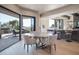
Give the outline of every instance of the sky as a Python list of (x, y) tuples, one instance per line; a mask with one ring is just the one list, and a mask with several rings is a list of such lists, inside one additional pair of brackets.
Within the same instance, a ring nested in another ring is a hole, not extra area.
[(31, 18), (27, 18), (29, 19), (23, 19), (23, 26), (27, 27), (31, 27)]
[(1, 13), (0, 14), (0, 20), (1, 24), (14, 20), (20, 20), (18, 18), (8, 15)]

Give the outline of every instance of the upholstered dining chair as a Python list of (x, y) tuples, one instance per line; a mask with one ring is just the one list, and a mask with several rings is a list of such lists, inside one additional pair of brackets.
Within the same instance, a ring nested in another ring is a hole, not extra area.
[(36, 40), (32, 37), (30, 36), (24, 35), (24, 50), (26, 45), (27, 45), (27, 53), (29, 50), (29, 45), (33, 45), (36, 44)]
[(55, 40), (57, 39), (57, 34), (51, 36), (49, 36), (45, 43), (46, 45), (49, 49), (50, 54), (54, 54), (56, 51), (56, 44)]

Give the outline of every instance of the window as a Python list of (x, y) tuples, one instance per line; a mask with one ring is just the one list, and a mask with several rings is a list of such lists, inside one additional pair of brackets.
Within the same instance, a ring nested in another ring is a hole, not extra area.
[(54, 27), (55, 23), (54, 20), (50, 19), (49, 20), (49, 28), (50, 28)]
[(35, 17), (33, 17), (23, 16), (23, 22), (22, 29), (24, 33), (28, 33), (32, 31), (35, 31)]
[(58, 29), (63, 29), (63, 19), (55, 19), (55, 27)]

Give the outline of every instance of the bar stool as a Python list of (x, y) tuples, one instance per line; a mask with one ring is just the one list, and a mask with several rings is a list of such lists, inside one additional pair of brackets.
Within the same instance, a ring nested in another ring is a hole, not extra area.
[(68, 42), (72, 42), (71, 37), (72, 33), (70, 32), (66, 32), (66, 41)]

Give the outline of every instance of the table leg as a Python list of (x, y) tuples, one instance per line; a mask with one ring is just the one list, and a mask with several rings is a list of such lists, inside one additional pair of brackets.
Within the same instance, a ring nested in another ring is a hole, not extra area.
[(0, 34), (0, 38), (1, 40), (1, 36)]
[[(39, 47), (44, 48), (46, 47), (45, 41), (46, 39), (46, 37), (41, 37), (40, 40), (41, 46)], [(43, 40), (44, 40), (44, 41), (43, 42)]]

